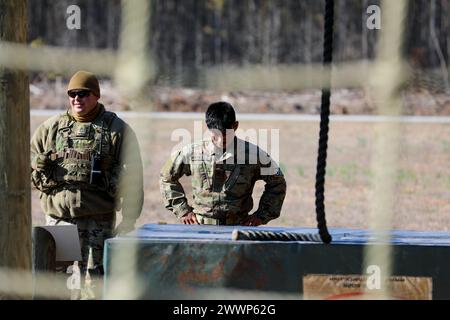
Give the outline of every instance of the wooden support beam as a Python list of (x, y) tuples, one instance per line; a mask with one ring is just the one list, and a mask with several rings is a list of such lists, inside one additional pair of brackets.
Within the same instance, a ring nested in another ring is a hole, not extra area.
[[(30, 155), (29, 90), (29, 84), (27, 72), (8, 69), (0, 66), (0, 269), (10, 269), (17, 271), (31, 272), (31, 208), (30, 185)], [(0, 41), (6, 41), (18, 43), (26, 43), (27, 31), (27, 0), (0, 0)], [(13, 297), (6, 292), (0, 292), (0, 298)]]

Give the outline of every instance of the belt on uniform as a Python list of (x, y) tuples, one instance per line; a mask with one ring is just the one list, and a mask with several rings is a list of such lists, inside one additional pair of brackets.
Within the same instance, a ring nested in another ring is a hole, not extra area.
[(55, 153), (50, 154), (50, 159), (53, 161), (60, 159), (69, 159), (86, 160), (90, 160), (92, 156), (92, 152), (88, 152), (84, 153), (71, 149), (72, 150), (62, 151)]
[(51, 218), (57, 220), (56, 225), (60, 223), (61, 222), (66, 222), (74, 224), (76, 220), (80, 220), (89, 219), (99, 221), (110, 221), (110, 220), (115, 218), (115, 213), (108, 213), (104, 214), (98, 214), (86, 216), (74, 217), (59, 217), (54, 215), (50, 215)]
[(200, 215), (196, 215), (201, 217), (201, 222), (202, 224), (211, 225), (226, 225), (226, 220), (228, 219), (224, 218), (218, 219), (207, 217)]

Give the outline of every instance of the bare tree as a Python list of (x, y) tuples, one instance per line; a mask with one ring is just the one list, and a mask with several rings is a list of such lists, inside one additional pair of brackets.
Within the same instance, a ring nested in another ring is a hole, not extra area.
[[(290, 0), (282, 1), (260, 0), (220, 0), (208, 1), (186, 0), (152, 0), (151, 48), (157, 61), (159, 71), (158, 79), (167, 79), (170, 83), (177, 82), (179, 77), (174, 76), (202, 69), (204, 66), (230, 62), (240, 64), (265, 63), (269, 64), (284, 63), (309, 63), (320, 62), (322, 54), (321, 47), (324, 9), (323, 1), (309, 0)], [(65, 10), (72, 1), (29, 0), (28, 4), (30, 8), (29, 22), (31, 39), (42, 38), (46, 44), (61, 46), (72, 46), (97, 48), (102, 47), (117, 48), (117, 42), (120, 25), (120, 0), (77, 0), (82, 10), (82, 30), (69, 30), (64, 27)], [(420, 52), (421, 68), (427, 69), (438, 65), (443, 71), (443, 64), (450, 55), (449, 6), (450, 0), (415, 0), (409, 2), (410, 12), (407, 20), (407, 37), (405, 53), (410, 60), (416, 58)], [(334, 57), (336, 62), (352, 60), (360, 58), (373, 59), (379, 31), (366, 28), (367, 7), (371, 5), (380, 5), (380, 0), (341, 0), (336, 2), (335, 33), (335, 46)]]

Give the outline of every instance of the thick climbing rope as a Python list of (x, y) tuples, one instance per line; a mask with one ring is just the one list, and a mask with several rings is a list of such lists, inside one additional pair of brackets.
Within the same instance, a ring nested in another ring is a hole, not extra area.
[[(321, 115), (318, 152), (315, 191), (316, 201), (315, 200), (316, 209), (316, 219), (320, 237), (324, 243), (330, 243), (332, 238), (327, 229), (325, 214), (325, 199), (324, 195), (325, 189), (325, 184), (326, 164), (328, 139), (330, 106), (330, 92), (331, 78), (327, 86), (322, 89), (321, 110)], [(334, 0), (326, 0), (325, 9), (324, 43), (323, 56), (323, 65), (327, 67), (331, 66), (332, 59), (333, 43), (334, 4)]]
[[(322, 242), (327, 244), (331, 242), (332, 238), (327, 229), (325, 214), (325, 199), (324, 195), (325, 189), (326, 160), (327, 156), (330, 107), (330, 96), (331, 78), (322, 90), (321, 105), (321, 115), (318, 152), (315, 191), (316, 218), (319, 234), (308, 234), (281, 232), (259, 231), (246, 231), (235, 229), (232, 234), (232, 239), (237, 240), (298, 241)], [(333, 40), (334, 8), (334, 0), (325, 0), (325, 16), (323, 54), (323, 66), (330, 67), (332, 62)]]
[(319, 235), (315, 233), (302, 233), (280, 232), (265, 231), (255, 230), (243, 230), (235, 229), (232, 233), (232, 240), (252, 240), (265, 241), (263, 240), (272, 241), (299, 241), (318, 242), (322, 242), (322, 241)]

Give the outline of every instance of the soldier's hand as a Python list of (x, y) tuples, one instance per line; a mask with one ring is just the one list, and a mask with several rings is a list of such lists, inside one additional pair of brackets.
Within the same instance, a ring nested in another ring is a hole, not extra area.
[(46, 171), (52, 164), (53, 163), (50, 158), (49, 155), (49, 153), (40, 153), (42, 154), (37, 154), (34, 160), (33, 165), (32, 167), (37, 171), (42, 172)]
[(262, 224), (262, 220), (258, 217), (254, 215), (249, 215), (241, 224), (244, 226), (258, 226)]
[(122, 221), (116, 228), (114, 233), (117, 237), (117, 235), (122, 235), (131, 232), (135, 227), (135, 220), (122, 220)]
[(186, 214), (181, 218), (181, 220), (183, 223), (184, 224), (200, 224), (196, 218), (196, 217), (195, 213), (191, 212), (190, 212)]

